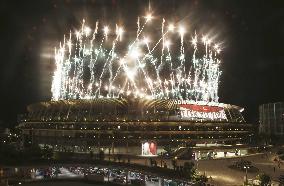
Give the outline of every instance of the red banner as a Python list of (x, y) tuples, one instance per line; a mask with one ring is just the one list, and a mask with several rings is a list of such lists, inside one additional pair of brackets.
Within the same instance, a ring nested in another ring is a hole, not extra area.
[(202, 105), (186, 104), (179, 104), (179, 106), (184, 108), (189, 109), (193, 111), (200, 112), (219, 112), (224, 109), (222, 107), (212, 106)]

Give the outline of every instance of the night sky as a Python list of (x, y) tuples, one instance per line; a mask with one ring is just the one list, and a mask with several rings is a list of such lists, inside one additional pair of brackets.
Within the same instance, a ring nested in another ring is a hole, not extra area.
[[(245, 108), (244, 114), (247, 121), (257, 124), (258, 118), (258, 107), (261, 103), (284, 101), (284, 1), (238, 0), (211, 0), (205, 1), (165, 0), (157, 1), (151, 0), (151, 6), (154, 16), (164, 17), (179, 22), (186, 22), (191, 32), (208, 33), (221, 41), (224, 48), (221, 57), (223, 63), (221, 68), (223, 72), (219, 90), (220, 102), (235, 104)], [(135, 29), (137, 15), (144, 15), (148, 8), (148, 1), (118, 0), (105, 1), (101, 0), (66, 0), (62, 1), (56, 0), (49, 1), (45, 0), (21, 0), (0, 0), (0, 35), (1, 39), (0, 78), (0, 87), (1, 105), (0, 119), (2, 127), (16, 126), (17, 114), (26, 113), (26, 106), (31, 103), (50, 100), (51, 96), (50, 91), (52, 73), (54, 68), (53, 59), (53, 49), (63, 39), (63, 35), (80, 26), (84, 17), (90, 27), (95, 27), (95, 21), (99, 19), (112, 26), (117, 22), (121, 22), (126, 25), (126, 29)]]

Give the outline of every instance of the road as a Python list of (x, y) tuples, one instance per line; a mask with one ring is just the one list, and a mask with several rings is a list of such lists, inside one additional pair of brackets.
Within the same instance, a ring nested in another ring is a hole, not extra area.
[[(239, 158), (223, 158), (225, 159), (204, 160), (200, 160), (195, 162), (199, 173), (207, 175), (212, 177), (211, 183), (215, 185), (224, 186), (236, 186), (243, 185), (244, 180), (245, 176), (245, 172), (243, 171), (235, 170), (228, 167), (236, 161), (241, 159)], [(278, 164), (273, 161), (276, 155), (268, 153), (269, 154), (259, 154), (240, 157), (244, 160), (252, 161), (252, 165), (259, 169), (259, 172), (253, 173), (248, 173), (248, 179), (254, 179), (258, 174), (263, 172), (271, 176), (272, 180), (278, 180), (279, 175), (284, 175), (284, 164), (278, 169)], [(139, 164), (148, 165), (150, 164), (148, 160), (142, 159), (135, 159), (130, 162)], [(164, 160), (169, 168), (173, 168), (172, 165), (171, 160)], [(185, 161), (183, 160), (177, 160), (177, 165), (183, 165)], [(156, 160), (159, 166), (161, 159)], [(275, 166), (275, 172), (273, 171)]]

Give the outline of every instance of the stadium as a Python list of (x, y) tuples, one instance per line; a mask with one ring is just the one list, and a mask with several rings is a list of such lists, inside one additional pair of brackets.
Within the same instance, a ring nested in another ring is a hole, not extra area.
[(85, 152), (97, 152), (101, 149), (104, 149), (106, 153), (117, 154), (122, 154), (143, 155), (147, 156), (160, 154), (163, 150), (165, 146), (169, 145), (175, 149), (194, 144), (197, 152), (204, 148), (207, 153), (211, 149), (236, 149), (236, 144), (244, 144), (251, 134), (251, 125), (245, 123), (241, 113), (242, 108), (232, 105), (218, 103), (209, 105), (201, 102), (195, 102), (175, 100), (163, 100), (161, 99), (151, 100), (136, 98), (128, 98), (106, 99), (102, 98), (91, 100), (67, 100), (44, 102), (33, 104), (28, 106), (28, 113), (21, 122), (19, 126), (26, 138), (37, 144), (52, 146), (55, 150), (62, 151)]
[[(200, 36), (193, 32), (188, 37), (186, 26), (178, 24), (174, 25), (162, 18), (160, 29), (156, 24), (151, 24), (154, 17), (150, 14), (138, 18), (137, 25), (137, 35), (128, 35), (126, 42), (121, 41), (126, 31), (118, 24), (112, 29), (107, 26), (102, 27), (98, 20), (93, 30), (83, 21), (81, 29), (64, 37), (64, 41), (55, 50), (55, 69), (51, 86), (52, 100), (28, 105), (28, 113), (21, 119), (18, 127), (22, 130), (25, 139), (30, 143), (51, 146), (55, 151), (92, 152), (97, 153), (102, 150), (109, 154), (129, 154), (143, 156), (155, 156), (165, 152), (165, 147), (171, 147), (179, 153), (179, 149), (190, 146), (193, 150), (197, 159), (209, 156), (219, 157), (240, 155), (248, 153), (245, 144), (252, 134), (252, 125), (246, 123), (241, 113), (244, 109), (234, 105), (218, 103), (218, 91), (221, 73), (220, 66), (220, 54), (222, 47), (207, 35)], [(148, 36), (151, 31), (152, 37)], [(130, 42), (129, 38), (134, 38)]]

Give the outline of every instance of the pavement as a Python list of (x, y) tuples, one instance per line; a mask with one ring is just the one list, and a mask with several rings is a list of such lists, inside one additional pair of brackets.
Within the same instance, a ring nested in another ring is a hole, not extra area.
[[(284, 163), (278, 169), (278, 163), (273, 161), (277, 155), (269, 153), (264, 154), (262, 153), (258, 154), (233, 158), (225, 158), (219, 159), (203, 160), (195, 161), (196, 166), (197, 170), (200, 174), (204, 174), (209, 177), (212, 177), (209, 179), (209, 183), (215, 186), (236, 186), (243, 185), (245, 179), (245, 175), (246, 175), (245, 171), (237, 170), (229, 168), (229, 166), (234, 164), (234, 162), (241, 159), (251, 161), (253, 166), (259, 169), (259, 171), (253, 173), (247, 172), (248, 179), (255, 179), (256, 176), (261, 173), (265, 173), (269, 175), (274, 181), (278, 181), (278, 177), (281, 175), (284, 175)], [(135, 163), (145, 165), (150, 165), (150, 161), (146, 159), (132, 159), (130, 163)], [(168, 168), (173, 168), (172, 165), (171, 160), (164, 160), (162, 161), (167, 163)], [(186, 160), (177, 160), (177, 165), (182, 166)], [(159, 167), (161, 159), (156, 159), (158, 165)], [(275, 166), (275, 172), (273, 171)], [(278, 183), (274, 185), (279, 185)]]
[(55, 182), (38, 182), (24, 183), (20, 185), (27, 186), (105, 186), (105, 184), (91, 184), (79, 182), (66, 181), (62, 181), (58, 182), (54, 181)]
[[(263, 154), (257, 154), (246, 156), (239, 157), (235, 158), (226, 158), (218, 159), (204, 160), (194, 161), (198, 172), (207, 176), (210, 177), (209, 182), (215, 186), (236, 186), (243, 185), (246, 173), (243, 171), (229, 168), (230, 165), (232, 165), (237, 161), (241, 159), (246, 160), (252, 162), (253, 166), (259, 169), (259, 172), (247, 172), (248, 179), (255, 179), (256, 176), (261, 173), (265, 173), (269, 175), (274, 181), (278, 181), (279, 176), (284, 174), (284, 161), (280, 165), (280, 169), (278, 166), (278, 162), (274, 161), (276, 155), (272, 153), (267, 153)], [(144, 165), (150, 166), (150, 162), (148, 158), (143, 158), (131, 158), (131, 163), (139, 164)], [(163, 159), (155, 158), (158, 166), (162, 164), (166, 163), (168, 168), (172, 168), (172, 159)], [(183, 163), (190, 160), (177, 160), (177, 165), (181, 166), (185, 164)], [(74, 176), (66, 170), (62, 168), (61, 172), (69, 175)]]
[[(244, 180), (246, 175), (245, 171), (237, 170), (229, 168), (229, 166), (234, 164), (234, 162), (240, 160), (240, 158), (228, 158), (226, 159), (203, 160), (196, 162), (198, 170), (200, 174), (204, 174), (212, 177), (210, 183), (220, 186), (232, 186), (243, 185)], [(284, 175), (284, 165), (282, 165), (278, 169), (278, 163), (274, 162), (275, 155), (270, 153), (266, 154), (259, 154), (250, 156), (240, 157), (244, 160), (251, 161), (253, 166), (259, 169), (259, 172), (252, 173), (248, 172), (248, 179), (254, 179), (258, 174), (263, 173), (267, 174), (271, 177), (273, 181), (278, 181), (278, 177), (281, 175)], [(275, 172), (273, 171), (275, 166)], [(183, 162), (178, 162), (181, 163)]]

